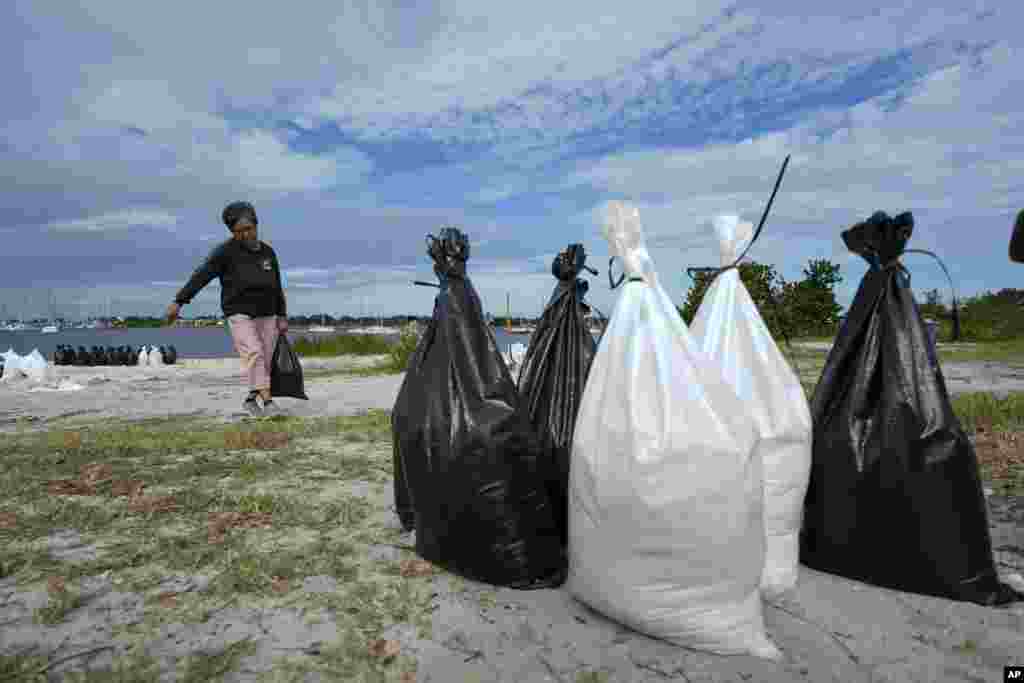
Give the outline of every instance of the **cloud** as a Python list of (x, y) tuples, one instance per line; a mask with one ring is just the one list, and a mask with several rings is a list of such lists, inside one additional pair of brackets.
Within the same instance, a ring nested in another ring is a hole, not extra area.
[(78, 233), (111, 232), (138, 229), (169, 229), (177, 225), (178, 221), (176, 216), (166, 212), (157, 210), (127, 209), (125, 210), (87, 218), (50, 223), (46, 228), (55, 233)]
[(298, 279), (326, 277), (332, 272), (328, 269), (320, 268), (291, 268), (285, 270), (284, 273), (290, 278)]
[[(674, 299), (686, 292), (685, 267), (717, 262), (710, 217), (728, 211), (756, 221), (784, 154), (794, 157), (765, 233), (751, 254), (796, 278), (807, 258), (826, 257), (843, 262), (847, 294), (864, 266), (847, 258), (837, 232), (877, 208), (914, 211), (920, 225), (912, 245), (940, 249), (961, 281), (1005, 287), (1020, 277), (1005, 260), (1005, 240), (1024, 185), (1024, 104), (1018, 82), (1024, 5), (970, 0), (855, 4), (801, 0), (691, 1), (624, 8), (607, 0), (560, 3), (399, 2), (305, 3), (300, 13), (287, 6), (191, 2), (151, 7), (125, 1), (59, 6), (13, 0), (9, 20), (0, 24), (0, 60), (32, 67), (9, 70), (0, 120), (0, 173), (13, 180), (0, 189), (0, 229), (10, 265), (0, 275), (5, 296), (26, 282), (113, 288), (186, 277), (215, 240), (225, 239), (219, 212), (228, 201), (245, 198), (257, 204), (262, 237), (272, 242), (302, 306), (350, 305), (364, 294), (395, 310), (430, 310), (433, 293), (409, 282), (432, 277), (422, 238), (445, 224), (460, 225), (473, 239), (471, 273), (487, 305), (502, 305), (509, 290), (516, 305), (539, 312), (551, 291), (550, 258), (570, 241), (583, 242), (604, 279), (608, 253), (592, 210), (611, 197), (638, 203), (657, 266)], [(944, 286), (936, 267), (916, 264), (914, 284)], [(598, 279), (590, 297), (605, 310), (616, 298)], [(75, 54), (76, 69), (68, 69), (64, 54)]]
[[(964, 235), (964, 223), (1000, 226), (1015, 201), (1008, 188), (1021, 186), (1009, 176), (1024, 154), (1022, 101), (1006, 100), (1003, 84), (1015, 74), (1019, 52), (1003, 45), (994, 47), (934, 73), (908, 89), (897, 107), (878, 97), (848, 108), (821, 110), (785, 132), (765, 134), (733, 144), (719, 144), (684, 150), (642, 150), (605, 157), (566, 177), (565, 188), (588, 186), (611, 195), (630, 197), (641, 207), (649, 241), (692, 262), (715, 263), (715, 242), (708, 222), (718, 213), (739, 212), (748, 220), (758, 219), (783, 156), (794, 155), (762, 241), (750, 253), (755, 259), (790, 264), (789, 275), (798, 274), (796, 255), (806, 258), (817, 255), (845, 261), (839, 231), (880, 208), (892, 212), (913, 210), (919, 225), (911, 246), (940, 250), (951, 262), (968, 256), (960, 248), (1002, 256), (1005, 249), (1001, 230), (994, 249)], [(957, 125), (982, 110), (994, 117), (992, 125), (978, 127)], [(928, 282), (942, 288), (941, 275), (927, 274)]]

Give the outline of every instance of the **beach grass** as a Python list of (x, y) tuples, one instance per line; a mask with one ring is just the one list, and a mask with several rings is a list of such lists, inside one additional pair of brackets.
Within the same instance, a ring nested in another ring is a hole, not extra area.
[[(318, 672), (334, 680), (397, 680), (415, 669), (414, 661), (402, 654), (382, 658), (367, 650), (388, 626), (407, 623), (429, 636), (432, 566), (406, 571), (416, 556), (400, 542), (402, 534), (388, 505), (392, 452), (389, 414), (377, 411), (353, 416), (309, 419), (276, 418), (239, 425), (197, 420), (183, 425), (181, 419), (95, 425), (71, 430), (21, 431), (5, 434), (0, 450), (0, 579), (23, 591), (44, 591), (48, 602), (34, 611), (35, 624), (55, 628), (80, 613), (89, 601), (79, 588), (88, 577), (107, 576), (117, 589), (145, 596), (145, 615), (141, 622), (115, 627), (117, 641), (130, 643), (128, 653), (117, 660), (125, 672), (152, 668), (145, 648), (168, 623), (201, 624), (226, 608), (251, 608), (271, 612), (294, 609), (336, 621), (339, 640), (315, 656), (282, 656), (279, 666), (300, 681), (305, 673)], [(220, 652), (196, 652), (188, 657), (186, 681), (214, 681), (251, 653), (251, 647), (231, 646)], [(26, 655), (0, 658), (0, 679), (33, 680), (44, 661)], [(160, 588), (171, 577), (206, 577), (206, 588), (176, 593)], [(84, 551), (73, 559), (54, 551), (54, 537), (73, 532)], [(310, 592), (303, 585), (311, 579), (327, 586)], [(83, 680), (136, 680), (109, 676)]]
[(329, 335), (312, 337), (301, 337), (292, 342), (292, 348), (298, 355), (310, 357), (333, 357), (345, 355), (367, 356), (376, 355), (387, 355), (392, 345), (388, 340), (381, 336), (366, 334), (348, 334), (342, 333)]
[(331, 370), (315, 371), (310, 376), (322, 377), (338, 375), (361, 376), (370, 376), (405, 372), (410, 357), (419, 342), (419, 331), (415, 324), (402, 328), (396, 339), (389, 340), (373, 335), (361, 335), (343, 334), (310, 340), (303, 338), (293, 343), (293, 348), (299, 355), (314, 358), (334, 357), (347, 355), (352, 356), (373, 357), (374, 363), (364, 366)]
[[(392, 625), (410, 626), (422, 637), (431, 636), (432, 577), (446, 577), (453, 587), (465, 582), (415, 558), (388, 504), (392, 470), (391, 416), (384, 411), (320, 418), (278, 417), (232, 425), (197, 417), (154, 418), (141, 421), (111, 421), (68, 429), (17, 429), (0, 439), (0, 581), (21, 591), (41, 591), (48, 599), (32, 616), (39, 627), (59, 629), (87, 609), (91, 598), (80, 589), (88, 577), (106, 576), (117, 591), (130, 591), (145, 598), (142, 619), (115, 627), (115, 637), (129, 649), (114, 660), (114, 670), (82, 672), (67, 680), (133, 682), (158, 678), (159, 665), (146, 648), (171, 623), (200, 628), (226, 609), (255, 609), (271, 615), (298, 609), (307, 619), (331, 622), (337, 637), (313, 654), (273, 655), (272, 680), (300, 680), (313, 671), (331, 680), (408, 681), (415, 670), (415, 658), (382, 640)], [(1024, 393), (1000, 397), (980, 392), (953, 397), (953, 409), (975, 441), (982, 478), (999, 495), (1024, 496)], [(258, 643), (242, 640), (213, 651), (194, 651), (179, 664), (179, 681), (217, 680), (259, 649)], [(0, 680), (45, 681), (47, 660), (35, 652), (0, 657)], [(789, 355), (809, 392), (818, 379), (827, 351), (795, 345)], [(163, 587), (170, 577), (204, 578), (205, 588), (176, 592)], [(82, 552), (72, 559), (57, 550), (53, 540), (73, 533)], [(365, 357), (371, 368), (394, 360), (389, 356)], [(600, 672), (579, 672), (578, 677), (600, 681)], [(481, 593), (481, 606), (493, 598)]]

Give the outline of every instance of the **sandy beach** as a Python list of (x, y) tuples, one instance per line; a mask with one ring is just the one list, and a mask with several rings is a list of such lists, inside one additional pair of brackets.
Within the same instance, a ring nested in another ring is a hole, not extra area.
[[(176, 364), (160, 367), (99, 366), (95, 367), (53, 366), (47, 382), (39, 383), (24, 377), (0, 380), (0, 431), (13, 428), (20, 417), (41, 428), (110, 419), (132, 420), (175, 415), (189, 415), (229, 419), (240, 411), (247, 389), (242, 379), (237, 358), (185, 359)], [(345, 357), (333, 359), (303, 359), (308, 401), (280, 397), (276, 401), (287, 416), (306, 417), (349, 414), (369, 409), (391, 409), (404, 375), (361, 377), (342, 375), (316, 377), (318, 373), (373, 366), (381, 357)], [(82, 388), (74, 390), (59, 389), (76, 385)]]
[[(565, 590), (517, 591), (461, 581), (444, 574), (431, 577), (431, 637), (419, 635), (414, 627), (399, 624), (383, 634), (417, 662), (417, 681), (635, 682), (640, 681), (899, 681), (1001, 681), (1002, 666), (1024, 663), (1024, 604), (997, 609), (886, 590), (802, 568), (798, 588), (785, 604), (764, 606), (768, 633), (785, 653), (785, 662), (775, 663), (747, 657), (716, 657), (656, 641), (622, 627), (574, 600)], [(238, 412), (245, 392), (237, 358), (185, 360), (178, 365), (152, 368), (110, 367), (57, 367), (46, 385), (22, 379), (0, 383), (0, 430), (14, 430), (16, 421), (31, 430), (110, 420), (189, 415), (229, 419)], [(138, 596), (107, 587), (58, 626), (35, 626), (30, 614), (46, 597), (0, 580), (0, 628), (0, 655), (27, 648), (56, 656), (100, 645), (120, 647), (109, 626), (138, 608)], [(242, 636), (254, 638), (264, 650), (245, 661), (251, 669), (224, 680), (257, 681), (259, 668), (288, 648), (300, 649), (337, 636), (330, 618), (316, 627), (301, 624), (286, 609), (231, 609), (196, 627), (197, 638), (155, 640), (172, 668), (174, 659)], [(328, 416), (391, 408), (403, 375), (362, 377), (340, 374), (344, 369), (376, 364), (377, 358), (305, 359), (309, 400), (279, 399), (283, 412), (296, 416)], [(1024, 573), (1024, 500), (989, 496), (990, 525), (999, 571), (1008, 575)], [(1013, 367), (992, 363), (951, 363), (944, 367), (951, 391), (1024, 391), (1024, 380)], [(382, 483), (363, 493), (386, 529), (395, 526), (391, 485)], [(313, 583), (331, 578), (307, 577), (304, 591), (314, 591)], [(83, 387), (73, 391), (56, 391), (62, 381)], [(598, 678), (581, 678), (587, 671)]]
[[(42, 383), (23, 378), (0, 378), (0, 431), (12, 429), (19, 418), (39, 427), (71, 424), (107, 419), (139, 419), (177, 415), (190, 415), (228, 419), (239, 413), (246, 389), (240, 374), (238, 357), (208, 359), (183, 359), (174, 365), (159, 367), (100, 366), (96, 367), (51, 366), (47, 381)], [(391, 409), (403, 378), (403, 374), (363, 377), (342, 374), (344, 370), (372, 366), (382, 361), (382, 357), (303, 358), (308, 401), (280, 397), (277, 401), (284, 414), (300, 417), (309, 417), (350, 414), (370, 409)], [(1024, 391), (1024, 371), (1003, 363), (985, 361), (945, 363), (943, 369), (951, 394), (986, 390), (1000, 396), (1013, 391)], [(76, 390), (60, 390), (77, 386)]]

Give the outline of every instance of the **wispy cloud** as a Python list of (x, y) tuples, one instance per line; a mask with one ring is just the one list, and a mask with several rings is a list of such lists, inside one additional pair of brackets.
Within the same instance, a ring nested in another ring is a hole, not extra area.
[(178, 221), (177, 217), (164, 211), (158, 211), (134, 209), (127, 209), (121, 211), (80, 219), (50, 223), (46, 228), (56, 233), (107, 232), (152, 228), (166, 230), (174, 227)]

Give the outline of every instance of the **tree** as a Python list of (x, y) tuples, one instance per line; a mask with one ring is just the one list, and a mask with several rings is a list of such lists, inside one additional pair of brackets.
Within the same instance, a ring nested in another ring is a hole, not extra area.
[(804, 279), (798, 282), (784, 284), (782, 298), (787, 322), (795, 336), (827, 336), (833, 334), (838, 324), (841, 306), (837, 303), (834, 290), (836, 285), (842, 281), (840, 266), (825, 259), (811, 259), (803, 271)]

